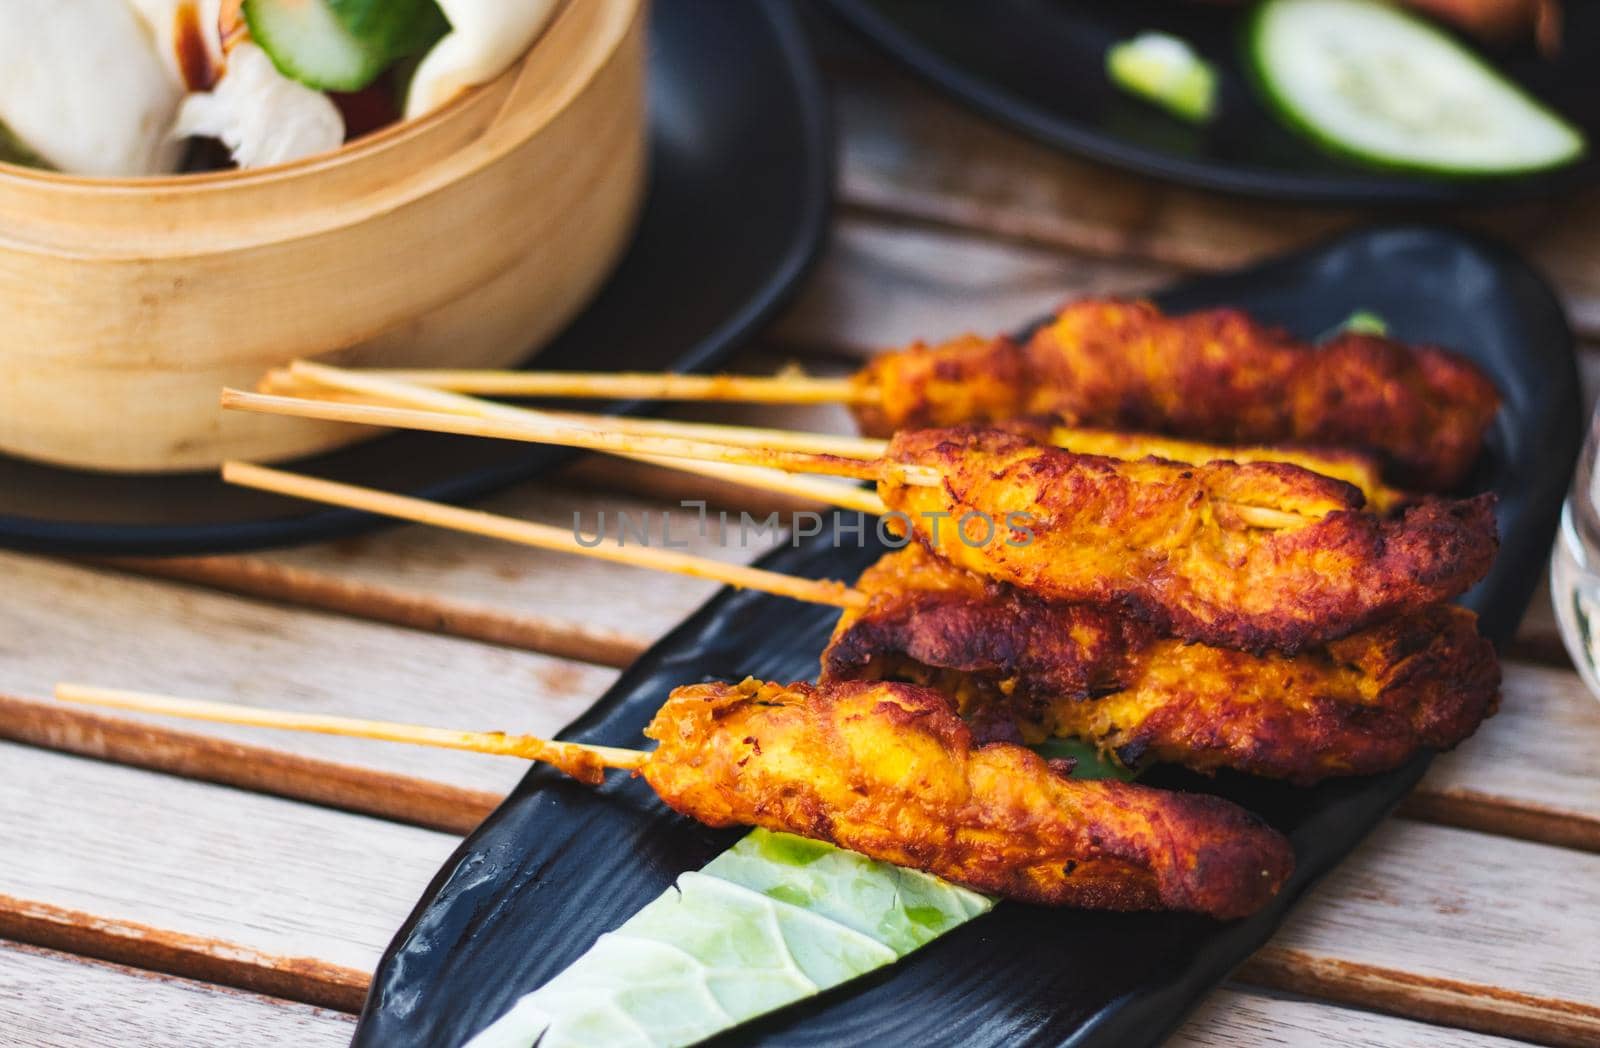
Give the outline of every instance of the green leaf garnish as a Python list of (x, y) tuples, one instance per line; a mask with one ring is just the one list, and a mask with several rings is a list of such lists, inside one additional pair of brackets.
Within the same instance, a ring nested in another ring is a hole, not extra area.
[(470, 1041), (471, 1048), (522, 1048), (537, 1041), (541, 1048), (576, 1048), (595, 1044), (670, 1046), (691, 1044), (889, 964), (995, 905), (992, 899), (923, 873), (883, 863), (814, 840), (756, 829), (698, 872), (685, 872), (671, 888), (614, 931), (601, 936), (588, 952)]
[(1128, 782), (1138, 777), (1140, 770), (1125, 767), (1104, 756), (1096, 747), (1083, 741), (1069, 738), (1051, 738), (1031, 748), (1046, 759), (1071, 759), (1076, 761), (1071, 778), (1091, 780), (1100, 779), (1117, 779)]

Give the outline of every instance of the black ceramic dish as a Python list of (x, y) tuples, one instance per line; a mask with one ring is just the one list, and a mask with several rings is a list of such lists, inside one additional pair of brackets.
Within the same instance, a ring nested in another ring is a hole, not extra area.
[[(1242, 65), (1241, 25), (1246, 4), (1233, 8), (1204, 3), (1149, 0), (832, 0), (833, 8), (886, 51), (963, 100), (1057, 147), (1135, 171), (1185, 184), (1260, 197), (1363, 206), (1484, 202), (1541, 195), (1600, 176), (1600, 160), (1592, 150), (1589, 160), (1544, 175), (1459, 181), (1382, 172), (1330, 157), (1285, 128), (1257, 99)], [(1106, 48), (1146, 30), (1164, 30), (1185, 39), (1219, 70), (1220, 117), (1204, 129), (1185, 124), (1114, 86), (1103, 72)], [(1501, 69), (1583, 129), (1600, 148), (1600, 91), (1596, 91), (1595, 70), (1600, 63), (1600, 4), (1568, 3), (1561, 55), (1549, 61), (1526, 49), (1485, 52)]]
[[(547, 369), (702, 369), (712, 367), (773, 312), (807, 269), (826, 229), (832, 178), (831, 138), (824, 95), (802, 33), (781, 0), (732, 5), (710, 0), (655, 0), (650, 25), (651, 180), (644, 212), (631, 249), (594, 303), (532, 363)], [(224, 485), (215, 475), (113, 476), (53, 468), (0, 456), (0, 546), (55, 552), (163, 554), (229, 550), (306, 541), (375, 526), (379, 519)], [(548, 468), (565, 457), (559, 448), (411, 433), (398, 434), (299, 462), (294, 467), (324, 477), (445, 500), (475, 497)]]
[[(1211, 781), (1162, 770), (1145, 782), (1225, 793), (1292, 836), (1299, 865), (1291, 881), (1269, 910), (1234, 924), (1172, 914), (1119, 915), (1043, 909), (1008, 902), (881, 973), (728, 1034), (716, 1043), (779, 1045), (907, 1044), (1123, 1046), (1158, 1043), (1200, 997), (1267, 938), (1306, 887), (1343, 858), (1423, 774), (1426, 757), (1394, 773), (1300, 789), (1238, 776)], [(699, 868), (739, 835), (713, 831), (667, 812), (641, 781), (618, 777), (596, 792), (537, 767), (451, 858), (383, 957), (355, 1040), (358, 1046), (457, 1045), (508, 1009), (516, 998), (548, 980), (687, 869)], [(1574, 358), (1562, 311), (1546, 284), (1514, 257), (1479, 241), (1418, 227), (1368, 231), (1238, 274), (1206, 278), (1155, 297), (1172, 311), (1233, 304), (1311, 338), (1361, 308), (1382, 314), (1401, 338), (1436, 341), (1472, 355), (1495, 377), (1507, 397), (1474, 487), (1498, 492), (1502, 550), (1492, 574), (1467, 597), (1490, 637), (1503, 642), (1515, 627), (1542, 573), (1581, 429)], [(752, 593), (725, 593), (709, 603), (641, 659), (563, 738), (635, 747), (642, 728), (673, 686), (710, 679), (810, 679), (837, 612)], [(768, 557), (766, 567), (811, 577), (854, 578), (881, 550), (832, 547), (821, 539)]]

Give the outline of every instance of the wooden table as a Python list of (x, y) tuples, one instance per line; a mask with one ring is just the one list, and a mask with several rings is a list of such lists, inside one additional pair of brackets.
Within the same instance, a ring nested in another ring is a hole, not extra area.
[[(254, 555), (154, 562), (86, 563), (0, 553), (0, 928), (0, 1044), (343, 1043), (379, 954), (444, 857), (524, 771), (517, 761), (316, 737), (67, 712), (42, 700), (64, 678), (267, 705), (457, 725), (553, 732), (583, 710), (630, 660), (713, 591), (710, 585), (405, 527), (369, 537)], [(1413, 799), (1300, 905), (1283, 930), (1187, 1022), (1174, 1044), (1600, 1045), (1600, 710), (1562, 657), (1547, 599), (1540, 597), (1507, 656), (1504, 710), (1456, 753), (1439, 760)], [(1189, 267), (1229, 264), (1353, 220), (1178, 192), (1062, 157), (977, 119), (835, 35), (827, 52), (842, 134), (841, 204), (826, 257), (782, 320), (733, 367), (759, 370), (795, 360), (816, 371), (840, 371), (875, 345), (1011, 325), (1072, 294), (1148, 288)], [(667, 474), (591, 459), (489, 501), (489, 508), (564, 525), (603, 508), (666, 509), (696, 489)], [(1560, 215), (1600, 213), (1600, 198), (1486, 218), (1514, 231), (1558, 277), (1586, 331), (1600, 323), (1600, 283)], [(766, 500), (721, 489), (726, 505), (764, 511)], [(837, 413), (811, 412), (805, 423), (842, 429)], [(760, 551), (707, 549), (715, 555), (746, 559)]]

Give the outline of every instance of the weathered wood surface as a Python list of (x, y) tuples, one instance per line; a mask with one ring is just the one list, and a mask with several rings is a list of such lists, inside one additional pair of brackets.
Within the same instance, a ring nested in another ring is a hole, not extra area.
[[(375, 619), (613, 666), (626, 666), (646, 647), (719, 589), (718, 583), (599, 561), (579, 555), (527, 548), (496, 540), (419, 526), (393, 527), (365, 536), (242, 557), (125, 561), (116, 566)], [(644, 528), (658, 549), (666, 539), (692, 553), (723, 561), (748, 562), (772, 546), (769, 539), (744, 548), (720, 542), (714, 517), (701, 535), (696, 510), (665, 499), (644, 499), (533, 483), (480, 503), (478, 509), (568, 529), (578, 526), (589, 540), (603, 521), (609, 542), (615, 543), (623, 514), (633, 528)], [(702, 498), (703, 484), (679, 473), (681, 498)]]
[(1600, 1043), (1600, 939), (1592, 934), (1594, 915), (1600, 911), (1600, 855), (1396, 819), (1386, 824), (1310, 893), (1274, 938), (1239, 973), (1244, 981), (1431, 1021), (1552, 1044), (1579, 1046)]
[[(0, 1043), (46, 1048), (174, 1048), (201, 1043), (314, 1048), (347, 1044), (353, 1030), (353, 1015), (43, 949), (0, 942)], [(1242, 1043), (1289, 1044), (1300, 1038), (1331, 1048), (1354, 1048), (1379, 1044), (1394, 1048), (1507, 1048), (1517, 1042), (1309, 1001), (1275, 997), (1229, 988), (1217, 992), (1172, 1038), (1173, 1048), (1232, 1048)]]
[(1456, 751), (1438, 758), (1403, 810), (1411, 816), (1527, 839), (1600, 852), (1600, 705), (1572, 671), (1509, 662), (1505, 666), (1504, 694), (1500, 712)]
[(786, 347), (859, 357), (921, 339), (931, 342), (973, 331), (984, 333), (1009, 331), (1044, 315), (1070, 298), (1093, 295), (1138, 294), (1172, 281), (1175, 269), (1136, 262), (1103, 262), (1042, 247), (1001, 242), (983, 235), (955, 230), (904, 226), (869, 217), (846, 216), (836, 222), (825, 258), (796, 300), (771, 331), (770, 339)]
[(1241, 1045), (1287, 1046), (1317, 1046), (1323, 1048), (1511, 1048), (1523, 1042), (1302, 999), (1273, 996), (1227, 987), (1215, 992), (1168, 1042), (1169, 1048), (1237, 1048)]
[(354, 1028), (353, 1016), (340, 1012), (43, 949), (0, 942), (0, 1043), (37, 1048), (178, 1048), (182, 1046), (235, 1044), (260, 1048), (331, 1048), (348, 1044)]
[[(0, 567), (15, 598), (0, 604), (0, 633), (6, 656), (0, 660), (0, 694), (47, 701), (55, 682), (70, 680), (268, 706), (467, 727), (546, 733), (557, 730), (592, 703), (613, 678), (615, 671), (543, 655), (293, 609), (76, 565), (0, 554)], [(211, 731), (220, 737), (470, 789), (504, 792), (522, 775), (522, 763), (490, 756), (399, 746), (377, 746), (357, 740), (228, 727)]]
[(0, 936), (349, 1010), (359, 1007), (369, 973), (414, 901), (458, 842), (454, 836), (141, 770), (5, 743), (0, 748), (0, 838), (7, 842), (0, 870)]

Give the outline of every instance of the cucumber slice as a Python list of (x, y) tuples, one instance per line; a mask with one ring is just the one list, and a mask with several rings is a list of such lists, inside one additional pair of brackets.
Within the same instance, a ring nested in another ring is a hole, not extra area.
[(1110, 47), (1106, 55), (1107, 74), (1114, 83), (1131, 93), (1156, 104), (1183, 119), (1198, 123), (1207, 121), (1214, 115), (1217, 79), (1214, 70), (1181, 39), (1164, 33), (1146, 32)]
[(1369, 310), (1357, 310), (1348, 317), (1339, 330), (1342, 333), (1350, 333), (1383, 336), (1387, 336), (1389, 332), (1388, 324), (1383, 317)]
[(1316, 340), (1318, 344), (1324, 343), (1344, 334), (1359, 334), (1385, 336), (1389, 334), (1388, 324), (1384, 317), (1370, 310), (1358, 309), (1338, 325), (1323, 332)]
[(1442, 30), (1377, 0), (1268, 0), (1255, 11), (1248, 28), (1249, 58), (1256, 78), (1266, 97), (1288, 123), (1331, 152), (1376, 166), (1435, 174), (1474, 176), (1523, 173), (1567, 165), (1587, 149), (1582, 133), (1539, 103)]
[(425, 50), (449, 31), (450, 26), (435, 0), (328, 0), (328, 5), (340, 22), (351, 34), (384, 53), (391, 62)]
[(349, 31), (326, 0), (244, 0), (242, 11), (253, 39), (264, 49), (280, 72), (314, 89), (332, 91), (357, 91), (369, 85), (392, 59), (378, 43)]

